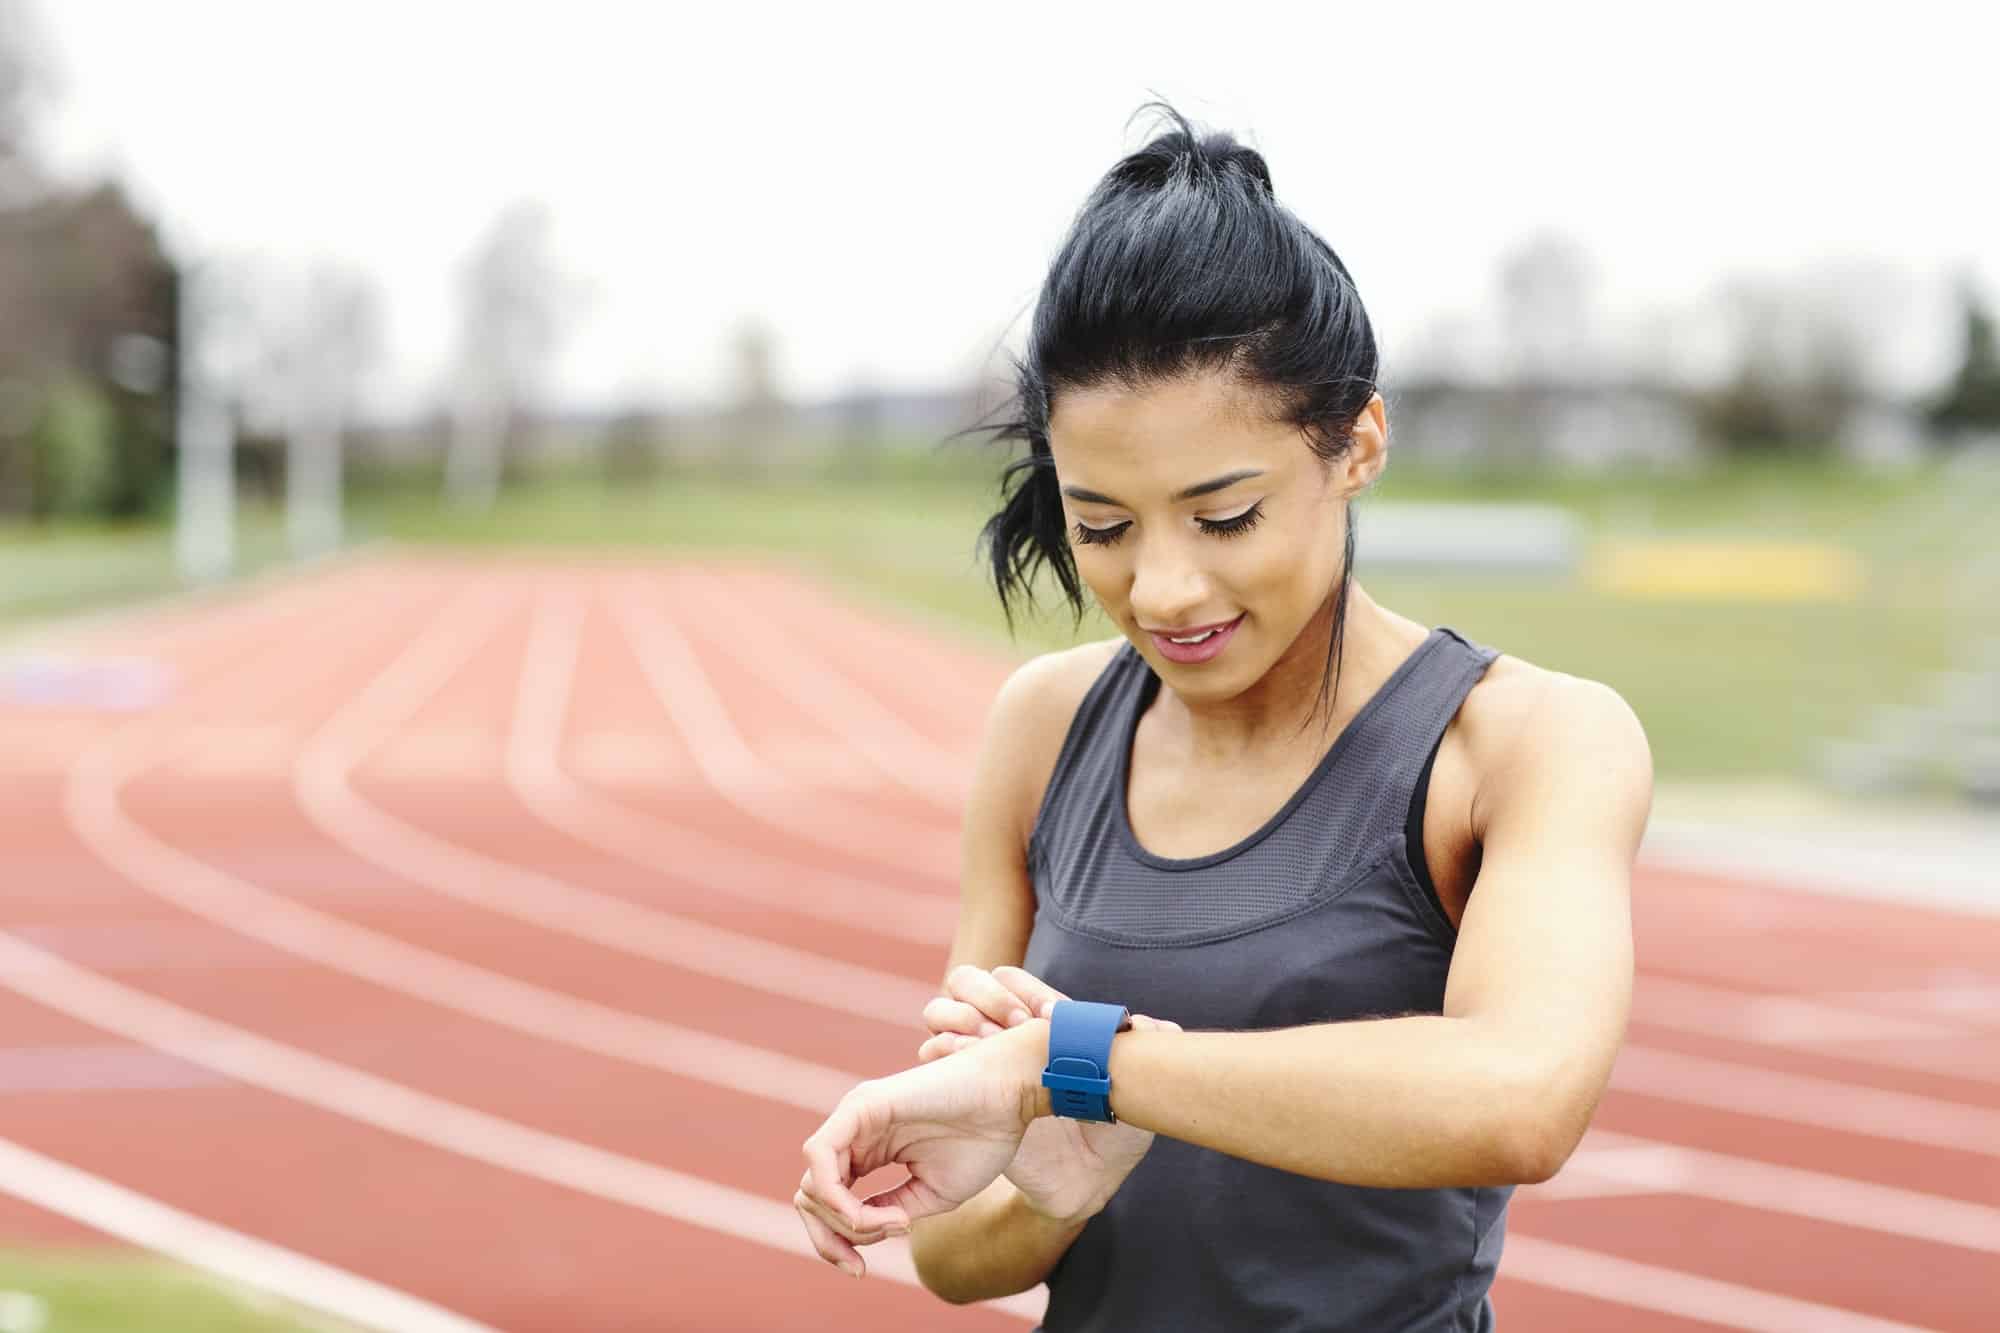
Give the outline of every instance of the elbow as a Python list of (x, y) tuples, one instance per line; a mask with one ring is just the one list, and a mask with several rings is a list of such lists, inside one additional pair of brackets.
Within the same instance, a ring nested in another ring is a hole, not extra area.
[(1530, 1115), (1508, 1129), (1498, 1155), (1506, 1184), (1532, 1185), (1546, 1183), (1561, 1170), (1574, 1148), (1574, 1140), (1554, 1133), (1550, 1117)]
[(978, 1298), (976, 1294), (965, 1289), (961, 1282), (955, 1281), (946, 1261), (952, 1247), (934, 1233), (934, 1229), (927, 1229), (925, 1223), (935, 1219), (920, 1219), (913, 1225), (909, 1240), (909, 1251), (915, 1273), (923, 1287), (944, 1302), (955, 1305), (971, 1304)]
[(1498, 1167), (1509, 1184), (1535, 1185), (1548, 1182), (1562, 1169), (1580, 1142), (1594, 1109), (1594, 1099), (1584, 1101), (1562, 1094), (1554, 1080), (1538, 1078), (1502, 1103), (1512, 1109), (1499, 1124), (1495, 1152)]

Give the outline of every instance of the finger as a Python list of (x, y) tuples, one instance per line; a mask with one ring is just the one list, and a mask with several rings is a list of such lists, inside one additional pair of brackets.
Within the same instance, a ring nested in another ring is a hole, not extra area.
[(870, 1196), (868, 1203), (871, 1207), (880, 1207), (912, 1220), (952, 1210), (957, 1204), (938, 1194), (932, 1187), (913, 1175), (901, 1184), (889, 1190)]
[(993, 977), (1019, 999), (1031, 1013), (1040, 1017), (1052, 1017), (1054, 1002), (1071, 998), (1038, 978), (1018, 967), (1004, 965), (993, 970)]
[(884, 1163), (869, 1162), (856, 1171), (851, 1152), (862, 1125), (862, 1117), (868, 1084), (863, 1084), (843, 1098), (830, 1116), (802, 1145), (810, 1179), (802, 1192), (825, 1207), (827, 1217), (837, 1220), (847, 1231), (860, 1233), (887, 1227), (909, 1227), (909, 1217), (897, 1211), (868, 1207), (850, 1191), (852, 1180)]
[(1031, 1012), (1016, 995), (986, 970), (962, 963), (951, 970), (946, 979), (947, 994), (976, 1008), (988, 1019), (1005, 1028), (1027, 1020)]
[(945, 996), (936, 996), (927, 1002), (923, 1011), (923, 1017), (929, 1030), (934, 1033), (952, 1032), (972, 1036), (988, 1036), (998, 1034), (1002, 1029), (972, 1004)]
[(799, 1201), (804, 1197), (802, 1193), (795, 1197), (795, 1205), (812, 1245), (820, 1257), (854, 1276), (860, 1277), (866, 1268), (858, 1249), (837, 1235), (816, 1213)]
[(830, 1212), (802, 1187), (795, 1195), (795, 1206), (811, 1213), (832, 1232), (846, 1242), (856, 1247), (878, 1243), (892, 1235), (902, 1234), (896, 1227), (878, 1225), (865, 1229), (852, 1228)]
[(950, 1033), (933, 1035), (918, 1047), (918, 1063), (923, 1064), (977, 1044), (979, 1038)]
[(849, 1163), (848, 1149), (860, 1127), (850, 1096), (842, 1099), (828, 1118), (801, 1146), (807, 1167), (807, 1183), (802, 1187), (805, 1194), (826, 1206), (830, 1214), (851, 1225), (859, 1225), (861, 1204), (848, 1187), (851, 1182), (846, 1170)]

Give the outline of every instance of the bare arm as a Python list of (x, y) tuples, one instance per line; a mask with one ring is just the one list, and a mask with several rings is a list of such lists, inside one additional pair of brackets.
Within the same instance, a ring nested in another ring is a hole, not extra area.
[[(990, 711), (964, 822), (960, 915), (946, 973), (964, 963), (985, 970), (1022, 963), (1034, 920), (1034, 897), (1026, 860), (1027, 839), (1056, 755), (1091, 669), (1091, 661), (1060, 661), (1051, 656), (1026, 664), (1007, 681)], [(1084, 1226), (1038, 1215), (1004, 1175), (958, 1210), (915, 1221), (909, 1241), (919, 1277), (928, 1288), (948, 1302), (963, 1303), (1015, 1294), (1040, 1284)]]

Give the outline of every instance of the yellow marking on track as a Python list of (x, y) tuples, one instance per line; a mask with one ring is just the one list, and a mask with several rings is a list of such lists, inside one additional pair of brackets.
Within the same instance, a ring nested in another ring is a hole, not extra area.
[(1623, 542), (1599, 549), (1586, 566), (1585, 578), (1593, 588), (1616, 595), (1643, 599), (1786, 602), (1849, 602), (1858, 598), (1866, 583), (1866, 567), (1851, 550), (1813, 543), (1691, 541)]

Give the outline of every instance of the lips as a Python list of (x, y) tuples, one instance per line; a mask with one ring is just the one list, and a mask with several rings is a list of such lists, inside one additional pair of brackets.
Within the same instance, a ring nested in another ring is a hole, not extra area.
[(1232, 620), (1178, 629), (1172, 632), (1148, 631), (1161, 657), (1178, 664), (1197, 664), (1211, 660), (1222, 652), (1244, 618), (1240, 615)]
[(1224, 621), (1190, 627), (1173, 629), (1149, 629), (1147, 632), (1156, 636), (1174, 639), (1187, 639), (1203, 633), (1226, 628), (1242, 617), (1240, 616)]

